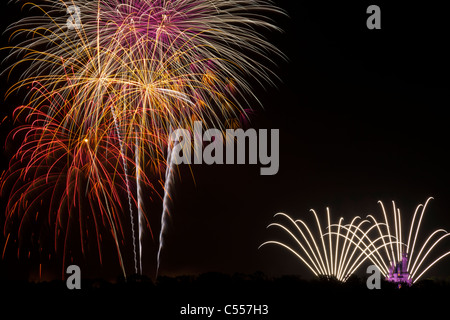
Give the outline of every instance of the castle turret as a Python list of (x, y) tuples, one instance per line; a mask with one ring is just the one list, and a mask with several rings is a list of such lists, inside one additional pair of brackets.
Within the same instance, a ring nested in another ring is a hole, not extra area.
[(402, 253), (402, 259), (396, 263), (392, 261), (392, 265), (389, 269), (389, 273), (387, 277), (387, 281), (398, 283), (400, 289), (402, 283), (405, 283), (409, 285), (412, 283), (407, 269), (408, 267), (408, 257), (407, 253)]
[(407, 274), (408, 273), (407, 268), (408, 264), (408, 260), (407, 253), (405, 252), (403, 253), (402, 254), (402, 271), (401, 271), (403, 274)]

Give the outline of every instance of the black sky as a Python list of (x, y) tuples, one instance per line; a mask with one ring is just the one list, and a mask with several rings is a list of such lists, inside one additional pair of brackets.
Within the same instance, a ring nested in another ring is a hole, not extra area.
[[(276, 88), (254, 88), (265, 109), (258, 108), (251, 126), (258, 128), (280, 128), (280, 172), (275, 176), (259, 176), (259, 166), (193, 166), (194, 182), (188, 167), (181, 167), (172, 210), (172, 220), (169, 226), (162, 258), (162, 273), (169, 275), (215, 271), (230, 273), (262, 271), (269, 274), (298, 274), (307, 278), (311, 274), (294, 257), (278, 248), (270, 247), (257, 249), (262, 242), (279, 237), (277, 233), (266, 229), (274, 214), (281, 211), (312, 222), (309, 209), (314, 208), (324, 218), (326, 206), (330, 207), (334, 220), (343, 215), (348, 222), (354, 215), (381, 214), (377, 201), (382, 200), (387, 204), (394, 199), (409, 222), (416, 205), (433, 196), (424, 227), (428, 232), (438, 228), (450, 229), (450, 197), (449, 174), (450, 154), (448, 150), (449, 65), (448, 32), (446, 11), (438, 1), (416, 4), (404, 1), (374, 1), (335, 1), (331, 2), (279, 0), (278, 4), (287, 11), (289, 18), (277, 17), (277, 24), (284, 28), (284, 34), (268, 35), (287, 56), (288, 61), (279, 60), (276, 72), (280, 78)], [(154, 274), (159, 227), (160, 203), (152, 204), (155, 239), (148, 237), (144, 265), (147, 275)], [(378, 4), (382, 11), (382, 30), (367, 30), (366, 25), (366, 8), (371, 4)], [(10, 6), (2, 2), (3, 26), (15, 19)], [(430, 272), (434, 275), (448, 276), (449, 260)], [(2, 269), (10, 272), (17, 263), (13, 256), (2, 262)], [(2, 114), (9, 114), (14, 106), (7, 100), (2, 106)], [(104, 264), (101, 273), (114, 274), (118, 269)], [(9, 155), (3, 151), (2, 171)], [(4, 241), (3, 234), (0, 239), (2, 250)], [(6, 84), (2, 78), (2, 93)]]

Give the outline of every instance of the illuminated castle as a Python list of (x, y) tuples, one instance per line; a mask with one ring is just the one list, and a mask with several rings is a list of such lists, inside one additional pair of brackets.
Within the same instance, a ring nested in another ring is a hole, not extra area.
[(387, 277), (386, 278), (387, 281), (395, 283), (398, 283), (399, 288), (401, 288), (401, 284), (404, 283), (408, 285), (409, 286), (411, 286), (412, 282), (412, 280), (409, 276), (409, 274), (407, 270), (408, 262), (408, 257), (407, 253), (403, 253), (402, 256), (402, 260), (400, 261), (396, 264), (393, 263), (391, 267), (389, 269), (389, 273)]

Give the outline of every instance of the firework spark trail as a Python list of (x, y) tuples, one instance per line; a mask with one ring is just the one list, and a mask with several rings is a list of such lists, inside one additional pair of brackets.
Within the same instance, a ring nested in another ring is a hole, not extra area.
[[(289, 235), (289, 238), (295, 242), (295, 246), (279, 241), (268, 241), (263, 243), (259, 248), (269, 244), (273, 244), (284, 248), (291, 252), (311, 270), (315, 276), (324, 276), (327, 278), (334, 278), (339, 281), (344, 282), (351, 276), (362, 263), (368, 259), (372, 261), (377, 259), (376, 255), (378, 251), (392, 243), (396, 244), (396, 241), (390, 237), (387, 242), (382, 236), (372, 241), (367, 235), (372, 229), (379, 226), (379, 224), (375, 224), (367, 231), (361, 235), (353, 230), (361, 230), (360, 225), (370, 222), (367, 220), (362, 220), (357, 226), (355, 221), (361, 218), (355, 216), (349, 225), (342, 225), (343, 218), (340, 218), (338, 224), (331, 224), (330, 212), (327, 207), (327, 228), (323, 229), (317, 214), (314, 210), (310, 210), (314, 215), (318, 231), (318, 235), (314, 236), (311, 230), (305, 222), (299, 219), (294, 221), (290, 216), (283, 213), (276, 214), (275, 217), (281, 217), (288, 220), (288, 225), (284, 225), (280, 223), (272, 223), (267, 228), (274, 227), (281, 229)], [(339, 239), (344, 238), (340, 245)], [(328, 246), (324, 243), (327, 238)], [(316, 243), (320, 241), (322, 246)]]
[(132, 200), (131, 192), (130, 183), (128, 175), (128, 166), (127, 162), (125, 158), (125, 150), (123, 140), (119, 128), (118, 120), (112, 103), (111, 105), (111, 112), (113, 116), (114, 121), (114, 125), (118, 139), (119, 143), (120, 152), (120, 156), (124, 169), (125, 184), (126, 184), (128, 203), (130, 220), (132, 233), (133, 250), (134, 264), (135, 273), (137, 274), (138, 270), (137, 269), (137, 263), (135, 237), (135, 233), (134, 218)]
[[(434, 247), (450, 235), (446, 230), (440, 229), (434, 231), (422, 245), (418, 254), (413, 253), (418, 241), (418, 236), (420, 229), (422, 220), (429, 202), (434, 198), (430, 197), (425, 203), (417, 206), (410, 226), (408, 241), (405, 247), (405, 251), (404, 252), (400, 246), (398, 249), (397, 255), (399, 259), (406, 250), (408, 256), (408, 260), (407, 270), (409, 274), (409, 278), (413, 284), (418, 281), (428, 269), (445, 257), (450, 254), (450, 251), (443, 254), (426, 266), (424, 264), (425, 261)], [(428, 248), (427, 246), (438, 233), (443, 233), (443, 235), (433, 242), (429, 248)], [(420, 208), (422, 208), (418, 223), (415, 225), (416, 216)], [(401, 224), (398, 229), (399, 236), (402, 237), (401, 232)], [(394, 214), (395, 216), (395, 202), (393, 200)], [(428, 249), (424, 255), (422, 256), (423, 251), (427, 248)], [(411, 236), (415, 229), (414, 240)], [(398, 216), (400, 217), (400, 210), (397, 209)], [(422, 271), (417, 277), (416, 274), (421, 271)], [(420, 270), (422, 266), (424, 269)], [(392, 261), (390, 262), (394, 263), (396, 262)], [(411, 245), (411, 240), (413, 240)]]
[[(163, 154), (170, 128), (192, 129), (193, 120), (200, 120), (223, 129), (223, 123), (236, 118), (248, 107), (248, 96), (258, 102), (247, 76), (255, 82), (272, 84), (273, 69), (269, 53), (284, 56), (260, 32), (267, 29), (280, 30), (266, 14), (285, 15), (283, 11), (267, 0), (186, 0), (176, 1), (148, 0), (70, 1), (71, 6), (76, 7), (81, 19), (74, 28), (68, 28), (67, 5), (63, 0), (42, 0), (37, 3), (26, 2), (40, 14), (24, 18), (10, 26), (11, 39), (19, 41), (18, 45), (6, 48), (12, 51), (6, 59), (14, 60), (4, 72), (10, 73), (20, 67), (21, 75), (16, 83), (12, 85), (7, 94), (25, 91), (23, 112), (28, 112), (30, 117), (45, 115), (50, 119), (38, 129), (30, 125), (24, 127), (34, 132), (33, 142), (46, 141), (38, 146), (24, 140), (21, 147), (21, 157), (17, 156), (6, 175), (9, 180), (20, 177), (9, 191), (11, 200), (6, 213), (8, 221), (28, 214), (27, 201), (39, 192), (39, 200), (52, 188), (47, 187), (50, 174), (45, 177), (39, 171), (50, 168), (60, 192), (70, 194), (85, 187), (85, 197), (89, 198), (100, 253), (99, 220), (105, 225), (104, 214), (106, 214), (118, 249), (119, 237), (124, 237), (121, 214), (126, 212), (122, 206), (121, 192), (126, 189), (131, 227), (135, 273), (142, 268), (142, 238), (145, 215), (142, 209), (144, 187), (153, 187), (145, 172), (149, 166), (157, 167), (161, 160), (167, 161), (166, 179), (173, 180), (172, 164)], [(74, 196), (47, 216), (57, 216), (56, 223), (70, 217), (71, 209), (81, 207)], [(167, 207), (172, 186), (166, 182), (162, 231), (158, 259), (161, 252), (163, 236), (169, 214)], [(82, 155), (87, 145), (80, 146), (79, 142), (85, 140), (93, 146), (89, 151), (96, 163), (88, 163), (84, 168), (77, 152)], [(59, 167), (47, 164), (42, 157), (59, 144)], [(89, 167), (86, 185), (80, 186), (80, 179), (71, 178)], [(137, 194), (133, 194), (130, 170), (134, 164), (136, 171)], [(37, 171), (34, 176), (17, 173)], [(21, 199), (22, 205), (15, 205), (13, 199)], [(58, 237), (64, 238), (64, 232), (57, 231)], [(64, 163), (63, 159), (73, 159), (77, 161)], [(46, 132), (49, 122), (53, 131)], [(66, 131), (74, 133), (66, 137)], [(137, 212), (132, 212), (137, 204)]]
[[(114, 236), (114, 239), (116, 246), (122, 271), (125, 278), (126, 280), (126, 274), (125, 267), (123, 263), (123, 260), (120, 248), (118, 241), (117, 232), (113, 222), (112, 224), (113, 219), (113, 215), (108, 202), (107, 196), (106, 196), (104, 188), (102, 188), (102, 192), (105, 199), (105, 204), (110, 222), (110, 224), (112, 228), (112, 232)], [(64, 262), (64, 258), (63, 260), (63, 265), (62, 272), (64, 278), (65, 273)], [(95, 170), (96, 175), (98, 176), (98, 170)], [(89, 144), (89, 141), (85, 140), (86, 144)], [(92, 153), (88, 146), (88, 149), (92, 156)], [(98, 178), (100, 181), (99, 177)], [(65, 250), (64, 253), (65, 255)]]
[(159, 239), (159, 248), (157, 256), (157, 264), (156, 277), (158, 276), (160, 267), (162, 249), (164, 245), (164, 236), (166, 229), (167, 221), (170, 215), (169, 207), (171, 203), (171, 188), (173, 184), (175, 164), (172, 157), (172, 151), (173, 147), (170, 142), (168, 145), (167, 158), (164, 189), (163, 208), (161, 219), (161, 227)]
[[(434, 198), (429, 197), (424, 204), (419, 204), (416, 208), (409, 229), (408, 243), (403, 243), (403, 228), (400, 210), (392, 200), (392, 216), (390, 220), (386, 209), (382, 201), (378, 201), (383, 213), (384, 222), (380, 224), (372, 214), (366, 217), (375, 224), (366, 230), (362, 225), (344, 226), (352, 235), (358, 239), (367, 237), (370, 242), (364, 243), (360, 248), (362, 252), (382, 273), (385, 277), (390, 279), (398, 263), (402, 262), (404, 254), (408, 261), (406, 268), (407, 277), (404, 281), (411, 285), (415, 283), (433, 266), (438, 262), (450, 254), (450, 250), (437, 256), (437, 258), (427, 265), (426, 262), (434, 248), (445, 239), (450, 238), (450, 233), (443, 229), (438, 229), (431, 233), (420, 247), (419, 240), (420, 228), (429, 202)], [(370, 250), (379, 239), (383, 242), (382, 246), (384, 250), (371, 251)], [(368, 236), (372, 229), (377, 232), (375, 236), (373, 235)], [(420, 248), (418, 254), (415, 248)], [(374, 240), (374, 237), (379, 237)]]
[[(356, 252), (354, 249), (349, 259), (343, 258), (347, 261), (345, 264), (345, 268), (349, 268), (350, 272), (348, 272), (349, 275), (356, 271), (363, 262), (368, 259), (375, 264), (380, 265), (379, 251), (393, 244), (397, 245), (398, 241), (392, 236), (384, 235), (374, 239), (369, 235), (374, 228), (379, 229), (383, 223), (377, 223), (372, 225), (371, 227), (364, 231), (361, 226), (370, 221), (366, 220), (361, 221), (357, 226), (352, 223), (357, 219), (361, 218), (356, 216), (350, 225), (343, 225), (340, 227), (347, 231), (346, 235), (343, 233), (330, 231), (329, 233), (343, 238), (352, 244), (358, 249), (360, 253), (358, 257), (350, 267), (349, 264)], [(345, 255), (345, 258), (348, 253), (348, 249)], [(352, 237), (348, 237), (350, 233)], [(384, 267), (387, 271), (387, 266)], [(376, 244), (380, 242), (380, 245)]]
[(136, 175), (137, 197), (138, 219), (139, 244), (139, 271), (142, 276), (142, 252), (143, 230), (143, 207), (142, 209), (143, 203), (142, 199), (141, 180), (141, 167), (140, 163), (141, 163), (139, 143), (138, 135), (136, 134), (135, 158), (136, 166)]
[[(78, 215), (82, 255), (85, 253), (83, 240), (88, 238), (89, 228), (85, 222), (89, 215), (84, 209), (84, 203), (91, 207), (93, 212), (98, 212), (98, 218), (92, 213), (93, 223), (95, 228), (100, 261), (102, 263), (101, 246), (101, 238), (98, 220), (102, 220), (106, 228), (110, 230), (113, 236), (122, 270), (125, 273), (119, 242), (119, 237), (123, 236), (121, 224), (117, 217), (119, 191), (123, 181), (120, 175), (117, 180), (112, 178), (120, 166), (115, 161), (119, 152), (116, 146), (116, 137), (106, 136), (104, 131), (97, 131), (99, 137), (90, 139), (89, 128), (87, 132), (74, 121), (69, 129), (60, 125), (66, 120), (52, 117), (45, 113), (36, 111), (25, 118), (26, 124), (14, 130), (9, 136), (13, 137), (18, 136), (22, 139), (19, 150), (13, 159), (6, 179), (2, 180), (2, 191), (7, 190), (11, 192), (6, 211), (5, 232), (18, 221), (18, 233), (20, 237), (23, 224), (29, 219), (30, 215), (37, 214), (34, 226), (39, 231), (44, 224), (49, 224), (51, 230), (53, 225), (55, 251), (59, 251), (57, 239), (61, 229), (67, 230), (73, 224), (74, 220)], [(47, 218), (36, 213), (46, 200), (49, 213)], [(30, 107), (21, 106), (14, 113), (15, 118), (29, 111)], [(68, 249), (67, 237), (64, 237), (63, 252), (63, 267)], [(60, 106), (60, 117), (67, 117), (64, 106)], [(27, 164), (24, 168), (22, 162)], [(63, 214), (66, 207), (67, 213)]]

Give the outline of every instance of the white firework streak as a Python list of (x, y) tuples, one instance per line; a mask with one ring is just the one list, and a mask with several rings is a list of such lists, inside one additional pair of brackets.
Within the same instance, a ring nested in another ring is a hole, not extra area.
[[(409, 278), (413, 284), (419, 280), (432, 266), (450, 254), (450, 250), (444, 253), (427, 265), (425, 263), (431, 252), (441, 241), (450, 236), (450, 233), (443, 229), (438, 229), (431, 233), (423, 243), (418, 253), (415, 249), (419, 247), (418, 242), (418, 237), (423, 218), (428, 204), (433, 199), (431, 196), (424, 204), (420, 204), (416, 207), (409, 229), (408, 240), (406, 244), (401, 242), (403, 238), (402, 227), (402, 222), (400, 210), (392, 200), (394, 223), (394, 230), (390, 229), (393, 224), (389, 225), (389, 219), (382, 201), (378, 201), (382, 209), (385, 222), (385, 228), (378, 228), (379, 235), (385, 237), (395, 233), (395, 238), (399, 239), (396, 245), (390, 244), (390, 253), (386, 245), (385, 255), (379, 257), (383, 260), (379, 263), (375, 263), (382, 273), (387, 277), (389, 272), (387, 265), (391, 266), (396, 264), (401, 261), (403, 253), (406, 253), (408, 258), (407, 271), (409, 274)], [(368, 214), (368, 218), (377, 223), (376, 217)], [(420, 215), (417, 222), (417, 218), (420, 210)]]
[(143, 217), (142, 200), (141, 177), (140, 155), (139, 140), (137, 134), (136, 137), (135, 155), (136, 169), (136, 174), (137, 196), (138, 219), (139, 244), (139, 271), (142, 276), (142, 250), (143, 222), (144, 218)]
[(118, 121), (113, 104), (111, 104), (112, 113), (114, 121), (116, 133), (118, 137), (121, 157), (124, 169), (125, 175), (125, 179), (127, 191), (129, 209), (130, 213), (130, 218), (132, 233), (133, 250), (134, 256), (134, 265), (135, 273), (137, 273), (137, 259), (135, 239), (135, 234), (134, 217), (132, 203), (131, 191), (130, 184), (128, 176), (128, 167), (127, 162), (125, 158), (125, 153), (124, 144), (120, 132), (119, 128)]
[(159, 248), (157, 256), (157, 264), (156, 277), (159, 273), (160, 263), (161, 254), (164, 243), (164, 235), (166, 231), (167, 219), (170, 216), (169, 207), (171, 199), (171, 186), (173, 185), (174, 173), (174, 168), (175, 164), (172, 157), (172, 146), (169, 142), (168, 146), (166, 166), (167, 165), (165, 176), (164, 192), (163, 205), (163, 210), (161, 220), (161, 228), (159, 240)]
[[(392, 243), (396, 243), (393, 237), (381, 236), (373, 241), (367, 235), (374, 227), (379, 227), (380, 223), (373, 225), (367, 232), (362, 232), (361, 226), (369, 221), (364, 219), (356, 226), (356, 221), (361, 217), (355, 217), (348, 226), (342, 224), (343, 218), (340, 218), (338, 224), (331, 224), (329, 207), (327, 209), (327, 227), (323, 229), (316, 212), (314, 210), (310, 210), (314, 215), (317, 227), (319, 233), (315, 235), (304, 221), (299, 219), (295, 220), (284, 213), (278, 213), (273, 217), (282, 217), (288, 220), (288, 225), (286, 226), (279, 223), (271, 223), (267, 228), (274, 227), (279, 228), (286, 232), (296, 245), (291, 245), (278, 241), (268, 241), (263, 243), (259, 248), (269, 244), (273, 244), (283, 247), (292, 253), (308, 267), (316, 276), (320, 277), (333, 278), (344, 283), (362, 263), (368, 259), (372, 261), (378, 261), (377, 253), (381, 249)], [(352, 229), (361, 231), (361, 236)], [(341, 245), (339, 239), (343, 238)], [(329, 232), (324, 232), (327, 228)]]

